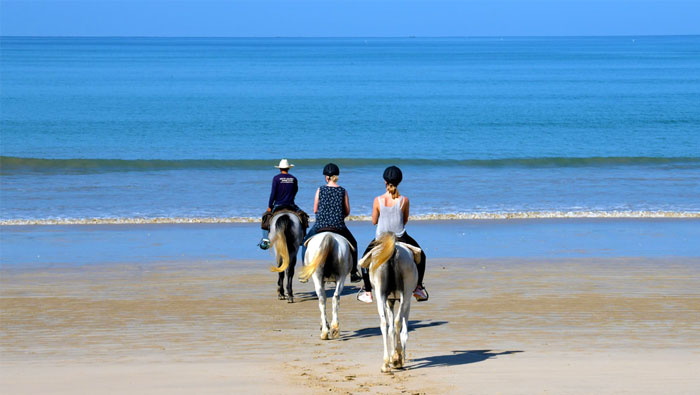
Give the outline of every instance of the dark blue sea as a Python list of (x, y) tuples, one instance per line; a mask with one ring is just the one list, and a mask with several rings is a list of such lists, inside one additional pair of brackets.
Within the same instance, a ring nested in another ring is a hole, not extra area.
[(297, 203), (310, 213), (316, 188), (323, 182), (322, 166), (331, 160), (341, 167), (340, 182), (349, 192), (353, 216), (369, 215), (373, 197), (383, 192), (382, 170), (393, 163), (405, 171), (400, 191), (411, 198), (412, 214), (426, 218), (556, 217), (579, 216), (589, 217), (700, 216), (700, 36), (673, 37), (304, 39), (186, 38), (0, 38), (0, 224), (94, 221), (243, 221), (257, 218), (267, 205), (270, 183), (279, 159), (288, 157), (301, 184)]

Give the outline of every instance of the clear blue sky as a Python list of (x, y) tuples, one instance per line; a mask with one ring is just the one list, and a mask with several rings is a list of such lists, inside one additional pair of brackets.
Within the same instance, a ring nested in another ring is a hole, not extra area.
[(211, 1), (183, 0), (176, 1), (130, 0), (109, 1), (105, 0), (79, 1), (48, 0), (38, 1), (16, 0), (0, 0), (0, 34), (5, 35), (63, 36), (353, 36), (494, 36), (521, 35), (647, 35), (700, 34), (700, 0), (604, 0), (451, 0), (373, 0), (248, 0)]

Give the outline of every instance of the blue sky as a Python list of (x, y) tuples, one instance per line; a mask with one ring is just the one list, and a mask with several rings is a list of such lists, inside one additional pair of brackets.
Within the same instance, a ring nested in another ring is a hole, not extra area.
[(79, 1), (45, 0), (41, 1), (15, 0), (0, 0), (0, 34), (5, 35), (73, 36), (251, 36), (265, 37), (284, 36), (489, 36), (548, 35), (655, 35), (700, 34), (700, 1), (614, 0), (454, 0), (450, 1), (438, 0), (332, 0), (316, 1), (300, 0), (206, 1), (184, 0), (174, 1), (134, 0), (109, 1), (105, 0)]

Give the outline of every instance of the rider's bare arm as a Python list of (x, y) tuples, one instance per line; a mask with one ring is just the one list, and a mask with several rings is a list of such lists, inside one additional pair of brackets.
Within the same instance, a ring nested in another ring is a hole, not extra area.
[(315, 215), (318, 211), (319, 201), (319, 190), (321, 189), (317, 189), (315, 196), (314, 203), (314, 213)]
[(409, 205), (410, 207), (409, 199), (405, 196), (403, 196), (403, 204), (402, 208), (404, 225), (408, 222), (409, 218)]
[(347, 190), (345, 192), (344, 202), (345, 210), (344, 216), (347, 217), (350, 213), (350, 207), (349, 198)]
[(376, 197), (374, 200), (373, 204), (372, 217), (372, 221), (374, 225), (377, 225), (380, 213), (379, 200), (382, 197)]

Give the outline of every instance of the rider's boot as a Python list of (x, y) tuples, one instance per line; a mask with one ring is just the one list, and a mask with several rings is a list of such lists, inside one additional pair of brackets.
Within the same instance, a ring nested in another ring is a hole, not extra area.
[(258, 245), (262, 250), (266, 250), (269, 249), (270, 245), (269, 234), (269, 230), (262, 229), (262, 233), (263, 235), (261, 240)]
[(354, 266), (351, 272), (351, 283), (357, 283), (361, 281), (362, 280), (362, 276), (358, 271), (356, 266)]
[(361, 301), (365, 303), (372, 303), (373, 301), (372, 295), (371, 291), (366, 291), (365, 289), (361, 289), (359, 293), (357, 295), (357, 300)]
[(355, 252), (353, 255), (353, 261), (351, 273), (351, 283), (356, 283), (362, 280), (362, 276), (359, 272), (357, 266), (357, 256)]
[(413, 293), (413, 295), (416, 299), (419, 302), (426, 301), (429, 299), (429, 295), (427, 291), (422, 284), (419, 284), (415, 289)]

